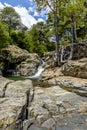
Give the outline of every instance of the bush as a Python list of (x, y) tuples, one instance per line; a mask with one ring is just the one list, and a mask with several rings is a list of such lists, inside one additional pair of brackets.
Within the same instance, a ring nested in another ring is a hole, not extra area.
[(7, 26), (0, 22), (0, 49), (6, 47), (10, 44), (10, 39), (9, 34), (7, 30)]

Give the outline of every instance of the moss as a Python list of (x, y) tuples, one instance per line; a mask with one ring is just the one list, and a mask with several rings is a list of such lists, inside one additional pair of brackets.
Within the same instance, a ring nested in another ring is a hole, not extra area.
[(21, 80), (25, 80), (25, 78), (20, 76), (10, 76), (12, 77), (7, 77), (8, 79), (16, 81)]
[(33, 86), (36, 86), (34, 87), (38, 86), (44, 88), (48, 88), (52, 86), (47, 82), (45, 81), (33, 81)]
[(4, 63), (2, 61), (0, 64), (0, 69), (3, 69), (4, 65)]
[(27, 60), (27, 63), (32, 63), (33, 61), (34, 60), (31, 59)]
[(15, 120), (14, 116), (11, 116), (11, 117), (4, 119), (0, 120), (0, 128), (3, 128), (3, 126), (6, 126), (11, 124), (15, 122)]
[(64, 86), (65, 85), (58, 85), (65, 90), (66, 90), (70, 92), (74, 91), (73, 90), (73, 88)]

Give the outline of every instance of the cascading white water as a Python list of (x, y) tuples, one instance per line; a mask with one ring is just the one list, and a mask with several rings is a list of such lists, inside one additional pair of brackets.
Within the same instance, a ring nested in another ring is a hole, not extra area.
[(35, 80), (40, 78), (41, 74), (45, 69), (44, 67), (45, 63), (46, 62), (42, 61), (42, 65), (39, 66), (36, 73), (33, 75), (26, 77), (26, 78), (30, 79)]

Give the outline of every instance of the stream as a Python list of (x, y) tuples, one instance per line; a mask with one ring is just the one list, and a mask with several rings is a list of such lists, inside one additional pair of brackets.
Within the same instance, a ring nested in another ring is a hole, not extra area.
[(41, 74), (45, 69), (44, 65), (45, 67), (45, 63), (42, 59), (41, 62), (42, 60), (42, 64), (38, 67), (37, 72), (33, 75), (25, 77), (25, 78), (33, 80), (39, 80), (41, 78)]

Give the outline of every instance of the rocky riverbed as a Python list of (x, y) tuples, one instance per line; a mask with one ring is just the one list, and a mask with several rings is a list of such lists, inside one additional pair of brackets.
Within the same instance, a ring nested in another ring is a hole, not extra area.
[[(87, 81), (82, 79), (83, 80), (81, 83), (79, 78), (77, 79), (73, 79), (73, 77), (71, 81), (70, 77), (63, 76), (62, 78), (61, 76), (56, 78), (50, 79), (47, 82), (51, 84), (44, 87), (44, 85), (41, 86), (38, 81), (38, 84), (32, 84), (32, 81), (28, 80), (18, 81), (14, 81), (6, 79), (7, 78), (0, 77), (0, 130), (86, 130), (87, 126), (87, 98), (85, 95), (84, 97), (77, 94), (73, 92), (70, 92), (60, 87), (60, 84), (68, 86), (68, 85), (73, 86), (80, 88), (85, 88), (84, 91), (87, 92), (86, 90), (87, 86)], [(79, 82), (80, 86), (81, 87), (77, 87)]]
[(10, 80), (6, 78), (2, 77), (3, 76), (22, 76), (24, 77), (35, 74), (37, 71), (38, 66), (42, 65), (42, 61), (40, 57), (36, 54), (32, 54), (27, 51), (20, 48), (14, 45), (11, 45), (7, 47), (0, 50), (0, 101), (0, 130), (86, 130), (87, 128), (87, 40), (82, 43), (78, 43), (73, 44), (73, 54), (72, 61), (68, 60), (70, 55), (70, 46), (66, 46), (64, 50), (64, 55), (63, 59), (64, 59), (66, 63), (63, 62), (62, 67), (58, 68), (59, 67), (55, 67), (56, 63), (56, 56), (55, 52), (50, 52), (46, 54), (43, 58), (45, 62), (45, 70), (41, 76), (42, 80), (38, 82), (32, 82), (32, 81), (28, 79), (16, 81)]

